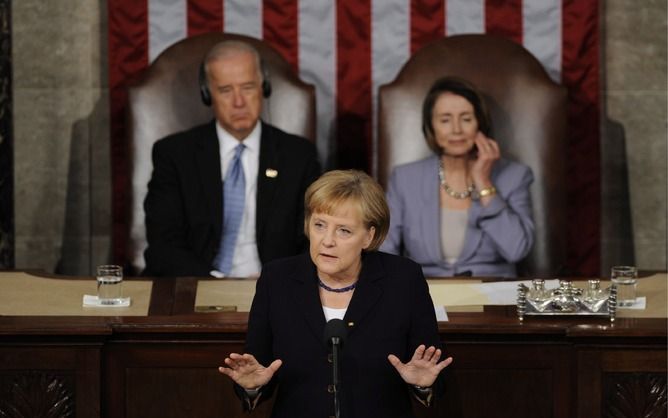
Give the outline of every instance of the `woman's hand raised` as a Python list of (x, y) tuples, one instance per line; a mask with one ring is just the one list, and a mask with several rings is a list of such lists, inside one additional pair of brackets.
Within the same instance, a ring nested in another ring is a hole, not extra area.
[(281, 360), (275, 360), (266, 368), (258, 362), (252, 354), (243, 354), (231, 353), (229, 357), (225, 358), (224, 363), (229, 367), (219, 366), (219, 372), (228, 376), (236, 383), (245, 389), (255, 389), (268, 383), (271, 379), (276, 371), (283, 365)]
[(477, 189), (480, 190), (491, 187), (492, 185), (490, 178), (493, 165), (500, 157), (500, 152), (498, 144), (492, 139), (487, 137), (479, 131), (475, 138), (475, 143), (477, 150), (477, 158), (471, 161), (470, 171), (472, 179)]
[(452, 356), (439, 362), (440, 357), (442, 353), (440, 349), (436, 349), (433, 345), (426, 349), (425, 345), (420, 345), (415, 351), (411, 359), (408, 363), (402, 363), (399, 358), (392, 354), (388, 355), (388, 359), (398, 372), (404, 381), (408, 384), (424, 387), (428, 387), (432, 386), (439, 373), (453, 361)]

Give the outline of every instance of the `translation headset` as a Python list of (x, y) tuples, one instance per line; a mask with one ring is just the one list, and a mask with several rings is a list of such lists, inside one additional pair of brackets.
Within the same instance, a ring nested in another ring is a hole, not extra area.
[[(203, 61), (199, 68), (199, 75), (198, 77), (200, 94), (202, 102), (207, 106), (211, 106), (212, 100), (210, 91), (208, 85), (205, 67), (205, 63)], [(260, 66), (262, 77), (262, 81), (261, 88), (263, 97), (266, 98), (270, 97), (272, 90), (271, 84), (269, 80), (269, 74), (262, 60), (260, 60)]]

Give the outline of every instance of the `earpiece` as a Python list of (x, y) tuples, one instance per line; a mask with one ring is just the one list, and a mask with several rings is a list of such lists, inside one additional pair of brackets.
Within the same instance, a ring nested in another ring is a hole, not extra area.
[[(198, 77), (200, 96), (203, 104), (210, 107), (212, 102), (210, 91), (208, 85), (205, 68), (205, 64), (203, 61), (199, 68), (199, 72)], [(269, 78), (269, 73), (262, 59), (260, 62), (262, 77), (263, 78), (261, 86), (262, 94), (264, 98), (269, 98), (272, 92), (272, 87)]]
[(200, 96), (203, 104), (207, 106), (211, 106), (211, 97), (206, 77), (205, 66), (204, 62), (202, 62), (199, 68), (199, 72), (198, 77)]
[(263, 61), (261, 61), (261, 69), (263, 77), (262, 86), (261, 85), (262, 91), (262, 93), (264, 98), (268, 98), (270, 97), (272, 92), (272, 88), (269, 77), (269, 73), (267, 67), (265, 66)]

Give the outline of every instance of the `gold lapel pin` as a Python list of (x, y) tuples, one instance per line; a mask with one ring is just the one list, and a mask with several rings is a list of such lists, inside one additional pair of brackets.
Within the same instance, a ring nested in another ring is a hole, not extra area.
[(267, 168), (265, 172), (265, 176), (269, 178), (276, 178), (278, 175), (278, 171), (274, 169), (270, 168)]
[(354, 322), (348, 322), (348, 327), (353, 327), (354, 326)]

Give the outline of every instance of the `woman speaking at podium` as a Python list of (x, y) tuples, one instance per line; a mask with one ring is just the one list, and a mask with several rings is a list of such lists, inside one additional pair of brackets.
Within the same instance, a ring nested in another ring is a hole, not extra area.
[[(310, 253), (271, 262), (265, 266), (258, 281), (249, 319), (245, 354), (231, 353), (219, 371), (230, 377), (247, 410), (275, 394), (272, 417), (412, 417), (411, 395), (428, 407), (439, 385), (438, 375), (453, 359), (442, 359), (435, 315), (427, 284), (419, 265), (405, 258), (376, 251), (386, 236), (389, 224), (389, 211), (382, 188), (365, 173), (350, 170), (327, 172), (309, 187), (305, 196), (305, 232), (310, 241)], [(341, 328), (327, 326), (341, 323)]]

